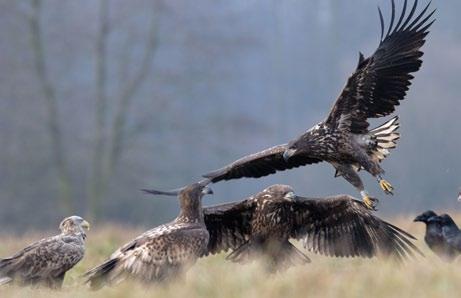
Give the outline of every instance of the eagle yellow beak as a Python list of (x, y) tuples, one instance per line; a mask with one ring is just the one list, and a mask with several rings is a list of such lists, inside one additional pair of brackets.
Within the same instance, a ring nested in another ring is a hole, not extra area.
[(81, 224), (81, 227), (87, 230), (87, 231), (90, 230), (90, 226), (89, 221), (88, 223), (85, 219)]

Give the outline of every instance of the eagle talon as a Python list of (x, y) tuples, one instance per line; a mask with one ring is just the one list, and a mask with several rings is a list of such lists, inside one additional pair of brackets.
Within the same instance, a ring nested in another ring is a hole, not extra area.
[(367, 196), (364, 197), (363, 200), (364, 203), (367, 208), (374, 211), (377, 211), (376, 205), (377, 207), (379, 200), (375, 198), (371, 197), (367, 195)]
[(379, 184), (383, 191), (387, 194), (393, 195), (393, 189), (394, 189), (392, 185), (387, 181), (383, 179), (381, 179), (380, 181), (379, 179)]

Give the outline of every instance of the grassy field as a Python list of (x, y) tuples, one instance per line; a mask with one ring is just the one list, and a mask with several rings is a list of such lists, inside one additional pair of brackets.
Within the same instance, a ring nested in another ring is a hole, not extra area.
[[(63, 291), (52, 291), (44, 289), (19, 288), (10, 286), (0, 288), (0, 297), (121, 297), (299, 297), (461, 297), (461, 268), (458, 262), (448, 264), (441, 261), (429, 251), (423, 241), (424, 225), (419, 223), (413, 223), (411, 217), (402, 217), (392, 221), (412, 233), (419, 239), (416, 243), (425, 254), (425, 258), (420, 257), (415, 260), (409, 260), (402, 267), (390, 261), (374, 259), (333, 259), (308, 253), (312, 260), (311, 264), (291, 268), (282, 274), (267, 276), (258, 263), (242, 266), (230, 263), (224, 260), (224, 254), (202, 259), (188, 272), (186, 277), (167, 286), (145, 287), (133, 282), (126, 282), (112, 288), (106, 288), (96, 292), (89, 291), (85, 286), (80, 285), (79, 275), (101, 261), (120, 245), (138, 234), (141, 230), (110, 226), (90, 231), (87, 243), (87, 254), (83, 261), (67, 274)], [(43, 233), (19, 237), (0, 235), (0, 256), (6, 256), (27, 244), (41, 237)]]

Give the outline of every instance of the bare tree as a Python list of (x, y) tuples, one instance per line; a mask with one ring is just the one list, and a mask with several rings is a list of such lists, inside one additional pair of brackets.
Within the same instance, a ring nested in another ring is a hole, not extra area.
[[(156, 25), (155, 20), (152, 16), (144, 51), (138, 69), (130, 71), (131, 63), (128, 53), (132, 44), (127, 44), (126, 53), (119, 62), (121, 71), (120, 82), (115, 86), (122, 86), (115, 92), (109, 94), (116, 94), (115, 98), (109, 98), (108, 81), (108, 63), (109, 51), (108, 42), (111, 31), (116, 24), (110, 22), (109, 14), (110, 10), (110, 2), (106, 0), (100, 0), (98, 33), (95, 42), (96, 55), (95, 72), (96, 81), (95, 88), (95, 116), (94, 145), (92, 159), (91, 181), (88, 190), (88, 209), (89, 216), (94, 218), (99, 215), (102, 200), (107, 192), (109, 183), (125, 149), (127, 133), (127, 120), (136, 95), (136, 92), (148, 76), (156, 46)], [(36, 74), (43, 90), (48, 114), (48, 129), (52, 147), (53, 159), (56, 167), (59, 184), (59, 200), (64, 211), (68, 212), (72, 211), (72, 182), (70, 176), (59, 113), (59, 99), (57, 95), (55, 84), (49, 78), (46, 67), (46, 55), (41, 27), (42, 5), (42, 0), (31, 0), (33, 13), (29, 20), (32, 47), (34, 52)], [(134, 126), (139, 128), (146, 127), (142, 122)], [(114, 113), (109, 112), (109, 105), (114, 109)]]
[(41, 23), (42, 9), (42, 0), (32, 0), (32, 14), (29, 18), (29, 24), (31, 35), (31, 43), (33, 51), (35, 64), (35, 70), (44, 95), (47, 112), (48, 121), (47, 125), (52, 149), (52, 156), (57, 172), (59, 188), (59, 196), (58, 200), (63, 211), (68, 212), (72, 211), (72, 192), (71, 181), (68, 168), (68, 164), (66, 158), (66, 151), (63, 142), (63, 134), (60, 122), (59, 109), (55, 86), (48, 76), (46, 65), (46, 55), (43, 43)]
[[(102, 200), (108, 189), (108, 184), (113, 174), (116, 169), (123, 152), (127, 136), (126, 131), (127, 129), (126, 124), (134, 98), (138, 89), (148, 76), (149, 71), (151, 67), (151, 62), (157, 45), (156, 38), (156, 27), (155, 18), (151, 19), (150, 26), (142, 60), (139, 67), (134, 73), (132, 77), (128, 77), (128, 73), (127, 68), (130, 64), (128, 55), (124, 55), (123, 59), (119, 60), (121, 72), (120, 81), (118, 85), (122, 86), (118, 91), (118, 95), (115, 103), (116, 109), (112, 119), (108, 119), (109, 114), (107, 110), (107, 91), (106, 87), (107, 73), (107, 41), (110, 31), (111, 25), (108, 18), (109, 12), (108, 0), (101, 0), (99, 31), (96, 46), (97, 55), (96, 62), (97, 84), (96, 112), (95, 151), (93, 165), (92, 185), (89, 197), (90, 202), (90, 217), (94, 217), (99, 214)], [(112, 123), (109, 131), (107, 135), (105, 133), (107, 123)], [(144, 127), (140, 123), (137, 127)]]

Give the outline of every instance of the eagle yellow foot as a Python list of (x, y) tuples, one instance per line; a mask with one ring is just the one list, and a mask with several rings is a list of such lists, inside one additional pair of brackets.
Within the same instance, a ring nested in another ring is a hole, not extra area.
[(393, 189), (394, 189), (391, 184), (387, 181), (383, 179), (381, 179), (380, 181), (379, 179), (379, 184), (383, 191), (387, 194), (393, 195)]
[(366, 207), (371, 210), (377, 211), (376, 205), (377, 207), (379, 200), (375, 198), (369, 197), (371, 196), (365, 195), (367, 196), (363, 197), (363, 201)]

